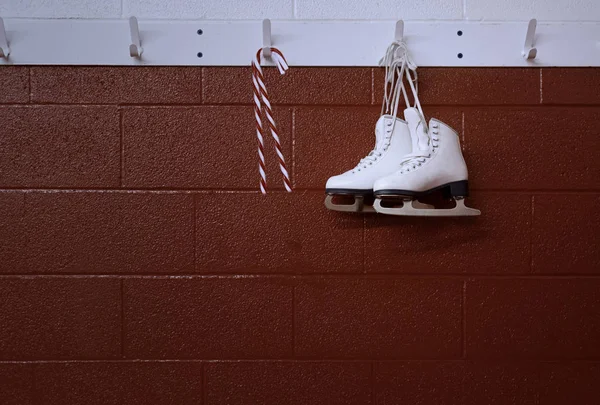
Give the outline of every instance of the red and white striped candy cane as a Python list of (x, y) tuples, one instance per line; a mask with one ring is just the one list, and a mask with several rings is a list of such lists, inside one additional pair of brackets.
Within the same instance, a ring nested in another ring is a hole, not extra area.
[[(260, 48), (256, 54), (252, 64), (253, 97), (254, 101), (254, 110), (256, 121), (256, 131), (258, 142), (259, 168), (260, 178), (260, 188), (262, 193), (266, 195), (266, 179), (264, 149), (264, 139), (263, 124), (261, 118), (261, 112), (264, 109), (269, 125), (270, 131), (275, 142), (275, 150), (279, 160), (279, 166), (283, 176), (283, 182), (285, 187), (288, 192), (292, 191), (289, 175), (287, 171), (279, 137), (277, 131), (272, 111), (264, 81), (263, 72), (261, 66), (261, 56), (264, 48)], [(271, 47), (271, 55), (281, 74), (285, 74), (285, 72), (289, 67), (282, 53), (277, 48)]]

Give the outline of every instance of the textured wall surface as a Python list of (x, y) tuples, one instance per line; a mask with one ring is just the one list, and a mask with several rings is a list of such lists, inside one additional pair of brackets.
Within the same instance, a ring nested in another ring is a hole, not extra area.
[(473, 188), (469, 204), (482, 210), (479, 218), (433, 219), (335, 213), (323, 208), (325, 179), (350, 167), (374, 145), (373, 128), (379, 113), (382, 75), (380, 69), (292, 68), (284, 77), (267, 68), (267, 80), (295, 190), (285, 194), (272, 147), (267, 148), (269, 195), (259, 195), (250, 77), (248, 68), (1, 67), (0, 76), (0, 404), (17, 404), (196, 404), (328, 404), (462, 404), (592, 405), (600, 403), (600, 140), (600, 69), (420, 69), (420, 89), (426, 113), (448, 122), (460, 132)]
[(55, 0), (36, 1), (3, 0), (0, 4), (0, 16), (7, 17), (46, 18), (121, 18), (135, 15), (140, 18), (173, 19), (260, 19), (264, 18), (281, 19), (354, 20), (384, 19), (431, 20), (437, 19), (450, 20), (464, 19), (475, 20), (513, 20), (524, 21), (533, 18), (543, 21), (600, 21), (600, 6), (597, 0), (441, 0), (380, 0), (376, 1), (354, 0), (205, 0), (201, 1), (189, 0)]

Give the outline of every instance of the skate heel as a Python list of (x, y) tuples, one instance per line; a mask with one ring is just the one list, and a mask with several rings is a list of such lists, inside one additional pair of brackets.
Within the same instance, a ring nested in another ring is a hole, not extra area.
[(461, 181), (453, 182), (448, 184), (445, 191), (445, 195), (452, 198), (464, 198), (469, 196), (468, 181), (464, 180), (465, 181)]

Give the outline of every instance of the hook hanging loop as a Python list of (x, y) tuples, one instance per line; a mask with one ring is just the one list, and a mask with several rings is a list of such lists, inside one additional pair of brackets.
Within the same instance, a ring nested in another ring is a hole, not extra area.
[(528, 60), (533, 59), (537, 56), (537, 48), (534, 47), (535, 35), (537, 23), (537, 19), (532, 19), (529, 21), (524, 47), (522, 53), (523, 57)]
[(8, 58), (8, 57), (10, 53), (10, 47), (9, 49), (4, 23), (2, 18), (0, 18), (0, 58)]
[(264, 19), (262, 23), (263, 44), (262, 49), (263, 47), (263, 56), (266, 57), (271, 57), (272, 38), (271, 37), (271, 21), (268, 19)]
[(399, 20), (396, 22), (395, 33), (395, 40), (398, 41), (402, 41), (404, 37), (404, 22), (403, 20)]
[(143, 52), (143, 48), (141, 47), (141, 43), (139, 30), (138, 21), (136, 17), (132, 16), (129, 19), (131, 42), (129, 49), (130, 56), (133, 57), (140, 58)]

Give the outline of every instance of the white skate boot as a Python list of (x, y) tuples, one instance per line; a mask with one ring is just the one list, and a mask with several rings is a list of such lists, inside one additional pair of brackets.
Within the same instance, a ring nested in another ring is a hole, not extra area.
[[(383, 60), (386, 67), (384, 99), (382, 109), (382, 114), (377, 122), (375, 130), (376, 140), (375, 147), (365, 158), (361, 159), (356, 167), (342, 174), (329, 178), (326, 184), (326, 193), (325, 206), (331, 210), (349, 212), (375, 212), (372, 206), (373, 196), (373, 187), (376, 180), (392, 173), (398, 169), (403, 157), (412, 151), (412, 141), (407, 122), (397, 117), (397, 112), (401, 94), (402, 94), (408, 108), (410, 104), (403, 83), (403, 78), (405, 74), (409, 81), (414, 80), (409, 73), (417, 68), (410, 60), (405, 44), (401, 42), (395, 42), (389, 47)], [(341, 204), (339, 200), (353, 200), (352, 204)], [(416, 91), (411, 82), (411, 90)], [(409, 107), (406, 111), (413, 109)]]
[[(331, 210), (351, 212), (374, 212), (373, 207), (365, 204), (365, 200), (373, 199), (373, 186), (376, 180), (397, 170), (402, 157), (411, 151), (411, 139), (407, 123), (403, 120), (390, 115), (382, 115), (377, 122), (375, 131), (376, 137), (376, 146), (365, 158), (361, 159), (356, 167), (342, 174), (329, 178), (326, 184), (326, 193), (325, 206)], [(333, 201), (335, 196), (354, 196), (354, 204), (337, 204)]]
[[(374, 194), (376, 198), (374, 205), (376, 212), (393, 215), (422, 216), (479, 216), (481, 211), (464, 206), (464, 198), (468, 196), (468, 171), (461, 150), (458, 134), (450, 127), (437, 119), (431, 119), (429, 123), (428, 144), (423, 143), (423, 131), (411, 132), (413, 139), (413, 152), (403, 160), (400, 170), (376, 181), (374, 185)], [(456, 207), (448, 209), (423, 208), (420, 203), (414, 204), (418, 198), (439, 190), (443, 191), (445, 197), (454, 198)]]

